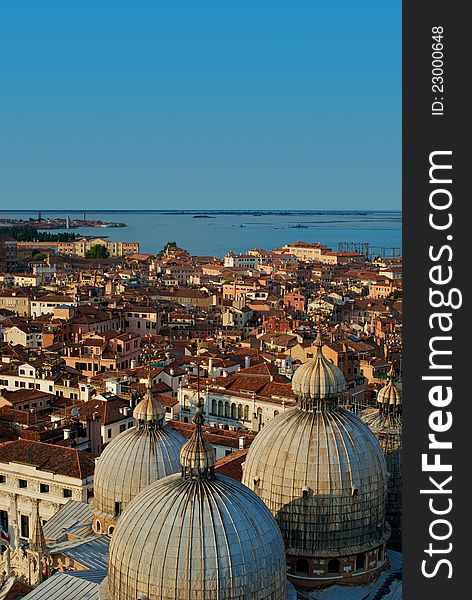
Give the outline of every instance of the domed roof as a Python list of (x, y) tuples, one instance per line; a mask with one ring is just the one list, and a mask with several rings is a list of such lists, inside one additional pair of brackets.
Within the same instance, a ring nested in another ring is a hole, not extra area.
[(138, 425), (120, 434), (107, 446), (97, 460), (94, 477), (94, 508), (96, 513), (101, 513), (114, 520), (117, 516), (117, 505), (121, 512), (139, 492), (154, 481), (180, 471), (180, 452), (186, 438), (164, 423), (165, 410), (161, 403), (151, 397), (150, 390), (147, 395), (135, 408), (134, 414)]
[(332, 557), (361, 552), (379, 545), (379, 541), (389, 536), (384, 528), (387, 478), (385, 460), (377, 439), (363, 422), (352, 413), (340, 408), (324, 411), (306, 411), (296, 407), (272, 419), (256, 437), (249, 450), (244, 467), (242, 482), (256, 492), (276, 518), (284, 538), (287, 554), (302, 556)]
[(386, 385), (379, 390), (377, 397), (377, 402), (387, 407), (394, 408), (400, 407), (402, 403), (402, 395), (401, 391), (395, 383), (395, 370), (392, 363), (390, 370), (388, 374), (388, 381)]
[(314, 345), (316, 349), (314, 357), (298, 367), (293, 376), (292, 381), (292, 389), (301, 402), (309, 402), (321, 399), (338, 398), (346, 389), (346, 381), (341, 369), (332, 363), (323, 355), (322, 348), (323, 344), (320, 331)]
[(144, 423), (164, 421), (165, 417), (165, 408), (159, 400), (155, 398), (148, 392), (144, 398), (138, 403), (134, 410), (133, 415), (137, 422), (143, 421)]
[(395, 370), (392, 365), (388, 375), (388, 382), (377, 394), (378, 409), (366, 409), (362, 415), (362, 419), (371, 429), (376, 434), (381, 436), (380, 441), (383, 448), (384, 452), (389, 451), (395, 448), (400, 448), (402, 444), (401, 438), (402, 422), (402, 394), (400, 389), (395, 383)]
[(204, 438), (201, 428), (202, 416), (197, 403), (196, 427), (191, 439), (182, 450), (182, 473), (158, 481), (145, 489), (132, 501), (119, 520), (110, 543), (108, 587), (110, 600), (135, 600), (142, 595), (149, 600), (245, 600), (287, 600), (287, 584), (285, 558), (283, 540), (274, 518), (261, 500), (245, 486), (235, 480), (214, 474), (214, 451)]
[(293, 388), (298, 397), (298, 405), (272, 419), (258, 434), (249, 449), (243, 471), (242, 482), (257, 493), (275, 516), (283, 535), (287, 554), (301, 557), (334, 557), (363, 552), (376, 547), (388, 538), (388, 525), (385, 529), (385, 511), (387, 476), (385, 460), (377, 439), (367, 426), (354, 414), (338, 406), (339, 396), (344, 392), (346, 385), (341, 371), (323, 357), (321, 337), (319, 333), (315, 358), (299, 368), (293, 379)]

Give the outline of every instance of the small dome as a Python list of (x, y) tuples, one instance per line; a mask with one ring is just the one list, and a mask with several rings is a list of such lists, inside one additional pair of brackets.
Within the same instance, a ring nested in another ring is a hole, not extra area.
[(325, 399), (336, 398), (346, 391), (346, 381), (341, 369), (332, 363), (323, 355), (322, 349), (323, 343), (319, 332), (315, 342), (316, 352), (314, 357), (298, 367), (293, 376), (292, 381), (292, 390), (302, 403)]
[(142, 489), (159, 479), (180, 471), (180, 451), (186, 441), (184, 437), (165, 423), (165, 412), (161, 403), (151, 398), (149, 393), (136, 407), (134, 415), (137, 420), (137, 425), (117, 436), (105, 449), (97, 460), (94, 478), (94, 506), (96, 514), (103, 513), (104, 517), (114, 520), (118, 515)]
[(402, 394), (400, 390), (395, 383), (395, 370), (392, 364), (388, 376), (388, 383), (378, 392), (377, 401), (378, 403), (383, 405), (391, 410), (396, 408), (401, 407), (402, 401)]
[(245, 486), (235, 480), (214, 474), (215, 452), (202, 433), (201, 406), (197, 404), (194, 433), (182, 450), (182, 472), (156, 482), (145, 489), (132, 501), (119, 520), (110, 543), (108, 588), (110, 600), (135, 600), (140, 597), (157, 600), (287, 600), (287, 581), (283, 540), (274, 518), (261, 500)]
[(269, 508), (279, 524), (284, 538), (287, 554), (299, 556), (335, 557), (365, 551), (379, 545), (386, 535), (384, 528), (387, 476), (385, 461), (377, 439), (354, 413), (340, 408), (324, 411), (306, 411), (296, 407), (272, 419), (256, 437), (249, 450), (244, 467), (242, 482), (257, 493)]
[(159, 400), (153, 397), (148, 393), (137, 405), (134, 410), (133, 415), (136, 421), (145, 423), (154, 422), (158, 423), (164, 421), (165, 417), (165, 408)]

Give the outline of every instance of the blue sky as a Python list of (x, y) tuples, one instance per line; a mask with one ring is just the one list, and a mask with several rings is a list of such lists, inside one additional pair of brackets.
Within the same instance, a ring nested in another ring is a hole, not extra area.
[(164, 209), (169, 208), (346, 209), (399, 209), (401, 205), (401, 2), (288, 0), (188, 1), (88, 1), (21, 0), (1, 4), (0, 25), (0, 209)]

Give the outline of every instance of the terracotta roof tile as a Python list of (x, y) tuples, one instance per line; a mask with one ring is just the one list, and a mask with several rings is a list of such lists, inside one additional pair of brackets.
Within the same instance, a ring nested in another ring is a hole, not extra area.
[(77, 450), (40, 442), (25, 440), (8, 441), (0, 444), (0, 462), (7, 463), (11, 462), (25, 464), (34, 466), (40, 470), (63, 475), (79, 479), (83, 479), (93, 476), (95, 465), (94, 458), (89, 454), (83, 451)]

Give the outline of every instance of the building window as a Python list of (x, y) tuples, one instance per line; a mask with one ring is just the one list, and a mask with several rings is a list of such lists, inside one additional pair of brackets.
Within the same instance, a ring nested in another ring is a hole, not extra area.
[(114, 526), (110, 526), (108, 529), (108, 534), (110, 537), (113, 533), (115, 528)]
[(19, 487), (22, 488), (26, 488), (28, 487), (27, 480), (21, 479), (19, 479)]
[(25, 515), (21, 515), (20, 520), (20, 533), (21, 537), (25, 538), (29, 538), (29, 517)]
[(71, 498), (72, 496), (72, 490), (65, 488), (63, 490), (63, 497), (66, 498)]
[(126, 428), (126, 424), (121, 424), (123, 425), (120, 425), (119, 429), (120, 433), (124, 432)]
[(4, 532), (8, 532), (9, 527), (8, 518), (8, 512), (4, 510), (0, 510), (0, 527)]
[(355, 569), (357, 571), (361, 571), (365, 569), (365, 561), (366, 557), (365, 553), (361, 553), (356, 556)]
[(49, 485), (47, 484), (40, 484), (40, 492), (43, 493), (49, 493)]
[(309, 564), (307, 560), (305, 559), (299, 559), (296, 561), (296, 565), (295, 570), (297, 575), (298, 574), (308, 576), (309, 574)]
[(115, 503), (115, 515), (118, 516), (121, 514), (121, 502), (117, 501)]
[(0, 475), (0, 484), (2, 484), (6, 483), (6, 476), (4, 475)]
[(111, 434), (112, 434), (111, 428), (107, 430), (107, 438), (109, 439), (111, 438)]
[(336, 559), (333, 559), (328, 562), (328, 574), (333, 575), (339, 575), (340, 571), (340, 561)]

